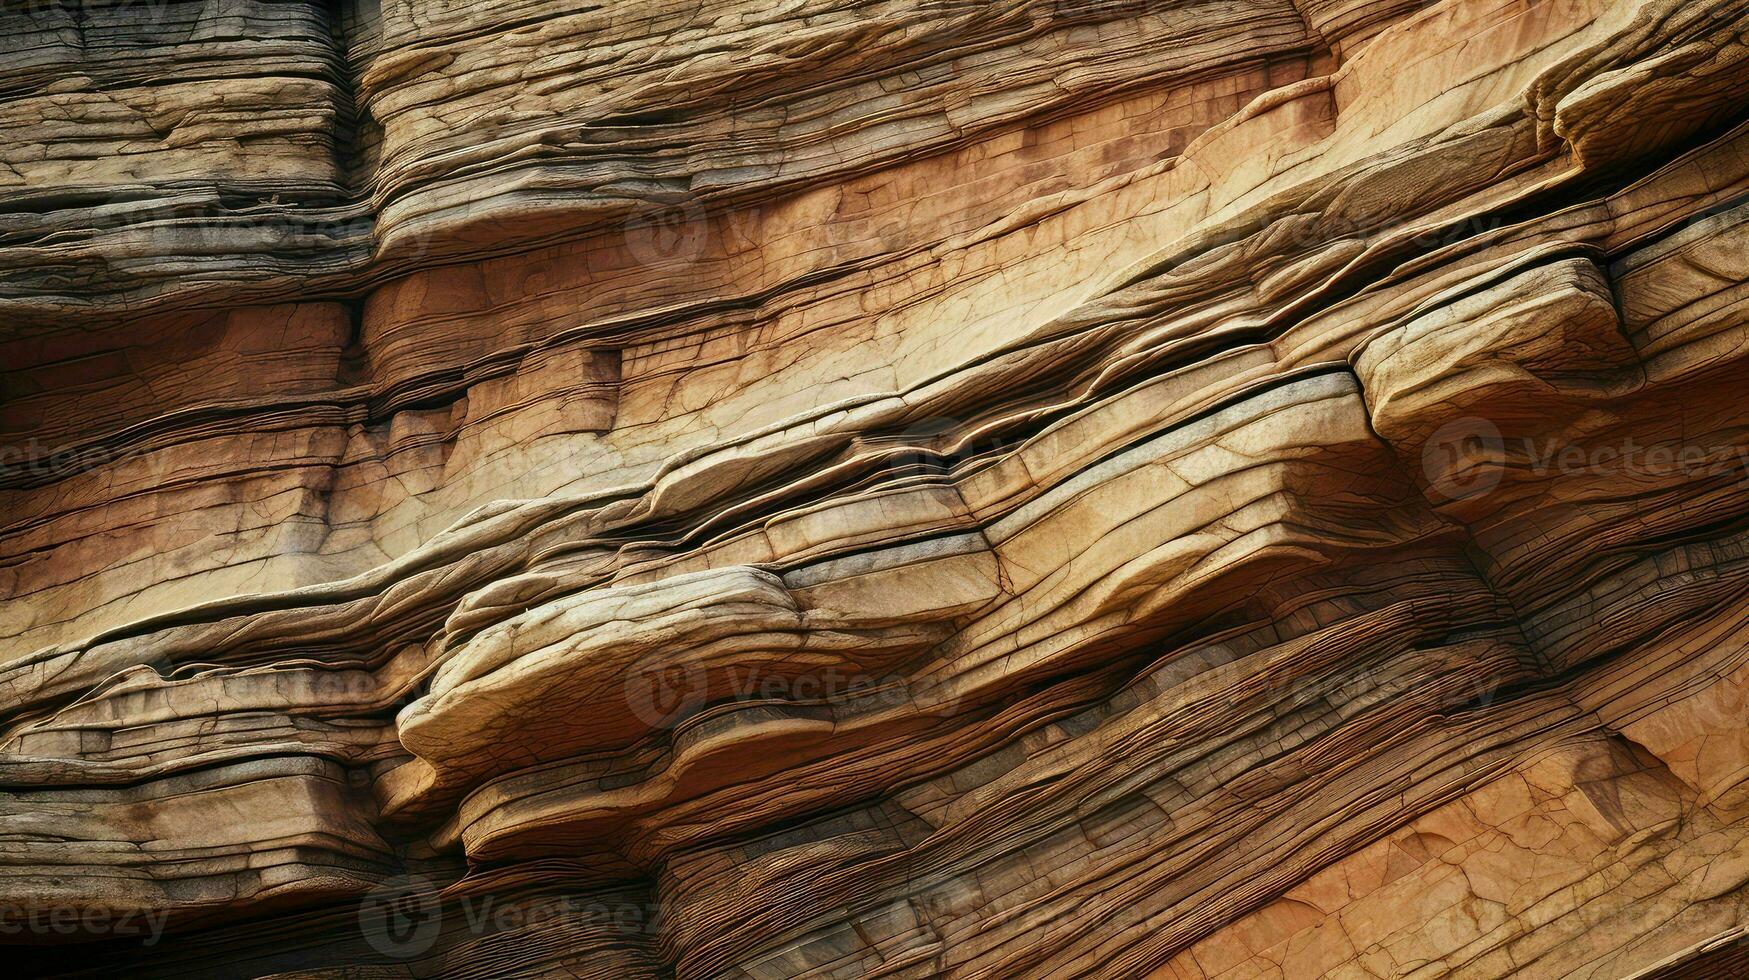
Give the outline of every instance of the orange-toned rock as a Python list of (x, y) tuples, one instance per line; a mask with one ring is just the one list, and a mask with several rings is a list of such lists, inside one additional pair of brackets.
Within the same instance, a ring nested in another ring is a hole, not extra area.
[(856, 0), (555, 3), (53, 0), (0, 10), (0, 563), (0, 934), (31, 975), (273, 977), (1667, 977), (1739, 975), (1749, 957), (1749, 52), (1741, 0)]

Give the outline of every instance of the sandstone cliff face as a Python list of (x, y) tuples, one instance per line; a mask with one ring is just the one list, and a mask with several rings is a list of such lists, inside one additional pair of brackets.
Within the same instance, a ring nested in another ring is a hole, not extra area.
[(192, 977), (1660, 977), (1744, 975), (1749, 894), (1749, 4), (1739, 0), (275, 0), (33, 0), (0, 10), (0, 936), (35, 974)]

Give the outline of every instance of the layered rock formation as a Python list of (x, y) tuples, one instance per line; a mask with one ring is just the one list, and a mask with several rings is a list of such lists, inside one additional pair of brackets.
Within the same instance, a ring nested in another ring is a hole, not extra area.
[(35, 0), (0, 10), (0, 776), (0, 937), (35, 975), (211, 977), (1664, 977), (1741, 975), (1749, 956), (1749, 4), (1739, 0), (514, 0), (488, 5), (429, 0)]

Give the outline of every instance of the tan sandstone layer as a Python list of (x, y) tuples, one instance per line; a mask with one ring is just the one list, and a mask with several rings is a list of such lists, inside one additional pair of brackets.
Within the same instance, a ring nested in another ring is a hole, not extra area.
[(1720, 0), (509, 0), (501, 1), (36, 0), (0, 8), (0, 936), (34, 975), (273, 977), (1739, 977), (1749, 940), (1749, 2)]

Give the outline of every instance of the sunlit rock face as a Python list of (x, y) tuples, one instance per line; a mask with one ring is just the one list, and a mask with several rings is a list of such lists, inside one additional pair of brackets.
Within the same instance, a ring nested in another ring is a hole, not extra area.
[(1738, 0), (34, 0), (0, 8), (0, 938), (28, 974), (148, 977), (1168, 978), (1741, 976), (1749, 967), (1749, 2)]

